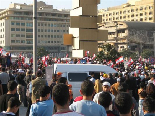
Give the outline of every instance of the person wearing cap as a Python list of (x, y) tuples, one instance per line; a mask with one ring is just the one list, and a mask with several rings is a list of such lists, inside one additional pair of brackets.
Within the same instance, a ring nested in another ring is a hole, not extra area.
[[(103, 91), (96, 94), (95, 95), (93, 99), (94, 102), (97, 103), (98, 103), (98, 101), (99, 97), (102, 92), (109, 92), (112, 98), (112, 102), (115, 97), (114, 95), (110, 93), (110, 90), (111, 86), (109, 82), (104, 82), (102, 86), (103, 90)], [(112, 110), (112, 106), (111, 104), (109, 109)]]
[(58, 80), (62, 77), (62, 73), (61, 72), (57, 72), (57, 75), (56, 80)]

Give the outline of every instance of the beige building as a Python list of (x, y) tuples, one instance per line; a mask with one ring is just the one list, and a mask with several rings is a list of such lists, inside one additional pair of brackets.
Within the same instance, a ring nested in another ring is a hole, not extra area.
[(144, 49), (149, 49), (153, 51), (154, 51), (154, 37), (155, 27), (155, 23), (147, 22), (143, 22), (122, 21), (118, 22), (108, 22), (104, 24), (99, 29), (108, 30), (108, 41), (104, 42), (105, 43), (109, 43), (115, 46), (120, 53), (123, 49), (130, 49), (130, 50), (138, 53), (139, 55), (143, 50)]
[[(10, 4), (9, 8), (8, 8), (4, 10), (0, 10), (0, 46), (3, 46), (7, 51), (16, 52), (32, 52), (33, 48), (32, 43), (33, 45), (33, 5), (21, 4), (13, 3), (15, 4)], [(45, 4), (46, 3), (41, 1), (39, 2), (38, 3), (38, 39), (37, 37), (39, 47), (43, 46), (46, 50), (48, 50), (52, 53), (66, 53), (67, 49), (63, 44), (63, 34), (69, 32), (70, 22), (70, 14), (69, 10), (61, 10), (53, 9), (53, 7), (54, 6)]]
[(125, 4), (119, 5), (121, 6), (110, 7), (106, 9), (102, 9), (97, 12), (99, 13), (97, 14), (102, 15), (102, 23), (114, 21), (134, 21), (151, 22), (155, 22), (155, 1), (153, 0), (127, 0), (129, 1)]
[(98, 15), (97, 14), (97, 9), (98, 9), (97, 5), (100, 4), (100, 0), (73, 0), (73, 8), (70, 13), (71, 24), (69, 30), (69, 34), (71, 35), (66, 35), (66, 37), (64, 39), (65, 45), (69, 45), (72, 46), (72, 57), (76, 57), (80, 58), (84, 57), (86, 52), (89, 51), (89, 55), (92, 56), (93, 54), (97, 54), (98, 50), (98, 41), (106, 41), (108, 38), (108, 34), (107, 30), (102, 30), (98, 29), (98, 24), (102, 22), (102, 17)]

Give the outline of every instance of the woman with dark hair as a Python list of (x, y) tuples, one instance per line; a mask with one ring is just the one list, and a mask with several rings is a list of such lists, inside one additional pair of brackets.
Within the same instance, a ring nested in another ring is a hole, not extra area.
[(152, 83), (148, 84), (148, 86), (146, 88), (146, 90), (147, 96), (152, 98), (155, 99), (155, 87), (153, 83)]

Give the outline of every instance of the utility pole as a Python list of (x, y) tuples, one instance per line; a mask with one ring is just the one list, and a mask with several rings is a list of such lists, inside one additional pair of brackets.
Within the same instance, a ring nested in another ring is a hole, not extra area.
[(36, 75), (37, 67), (37, 0), (34, 0), (33, 7), (33, 74)]

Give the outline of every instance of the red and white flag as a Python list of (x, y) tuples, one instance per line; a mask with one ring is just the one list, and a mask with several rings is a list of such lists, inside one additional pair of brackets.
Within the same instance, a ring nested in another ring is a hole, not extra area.
[(114, 64), (111, 60), (106, 64), (112, 68), (114, 67)]
[(115, 60), (116, 62), (116, 64), (118, 64), (122, 62), (124, 62), (123, 56), (122, 56)]
[(66, 58), (68, 58), (68, 56), (70, 55), (66, 54)]
[(86, 51), (85, 54), (86, 58), (90, 52), (88, 51)]
[(96, 57), (96, 55), (94, 53), (92, 59), (94, 60)]
[(127, 64), (128, 66), (133, 64), (133, 62), (134, 62), (132, 58), (130, 58)]

